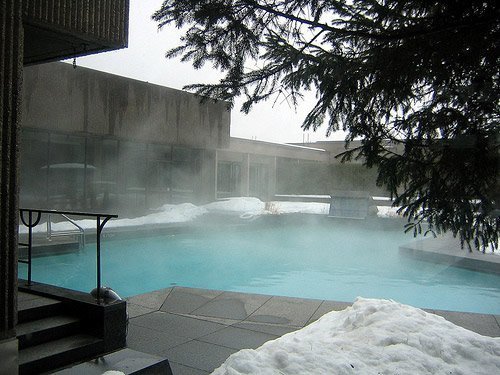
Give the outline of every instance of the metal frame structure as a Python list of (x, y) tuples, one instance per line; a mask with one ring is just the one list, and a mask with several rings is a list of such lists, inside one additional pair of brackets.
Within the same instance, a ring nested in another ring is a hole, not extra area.
[[(19, 246), (26, 246), (28, 249), (28, 255), (27, 259), (20, 259), (17, 261), (28, 265), (28, 285), (32, 285), (32, 257), (33, 235), (33, 228), (37, 226), (40, 222), (42, 214), (59, 214), (69, 219), (69, 216), (92, 217), (96, 218), (96, 264), (97, 278), (96, 282), (97, 286), (96, 298), (99, 304), (101, 301), (101, 234), (104, 227), (111, 218), (117, 218), (119, 215), (100, 213), (79, 212), (73, 211), (64, 211), (50, 210), (19, 208), (20, 220), (28, 229), (28, 242), (19, 242)], [(27, 214), (27, 219), (24, 215)]]

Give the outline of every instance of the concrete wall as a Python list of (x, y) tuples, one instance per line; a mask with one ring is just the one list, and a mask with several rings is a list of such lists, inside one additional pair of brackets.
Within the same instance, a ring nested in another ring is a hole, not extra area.
[(75, 69), (68, 64), (60, 62), (25, 68), (24, 76), (23, 127), (107, 136), (138, 141), (174, 144), (192, 147), (213, 149), (229, 146), (230, 113), (225, 102), (207, 100), (201, 104), (199, 97), (190, 93), (79, 67)]

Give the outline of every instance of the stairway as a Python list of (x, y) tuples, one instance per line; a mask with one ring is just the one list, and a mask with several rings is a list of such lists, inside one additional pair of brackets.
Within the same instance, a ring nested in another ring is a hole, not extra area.
[[(125, 348), (117, 350), (106, 350), (104, 339), (85, 333), (85, 325), (82, 319), (75, 315), (75, 308), (71, 309), (69, 302), (63, 302), (59, 300), (19, 291), (18, 296), (18, 324), (16, 328), (19, 350), (19, 375), (49, 373), (65, 375), (99, 375), (109, 370), (118, 370), (127, 375), (148, 375), (152, 374), (173, 375), (167, 359)], [(89, 311), (82, 313), (88, 316)]]
[(16, 328), (19, 345), (19, 374), (37, 374), (55, 369), (93, 357), (103, 352), (104, 346), (103, 340), (94, 336), (82, 333), (80, 318), (68, 314), (65, 303), (53, 299), (20, 292), (18, 306), (18, 324)]

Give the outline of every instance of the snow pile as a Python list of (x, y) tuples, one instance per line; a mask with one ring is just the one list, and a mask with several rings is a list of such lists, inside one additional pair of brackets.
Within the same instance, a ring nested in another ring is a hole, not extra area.
[[(184, 203), (176, 205), (168, 204), (162, 206), (155, 212), (148, 215), (130, 219), (112, 219), (106, 224), (105, 228), (114, 228), (132, 226), (152, 225), (157, 224), (182, 223), (191, 221), (198, 217), (208, 212), (204, 207), (198, 207), (190, 203)], [(75, 230), (75, 226), (67, 221), (52, 224), (52, 231), (56, 232), (58, 231)], [(78, 225), (84, 229), (96, 229), (96, 219), (84, 219), (75, 221)], [(32, 230), (35, 232), (46, 232), (46, 225), (38, 225)], [(25, 234), (28, 230), (24, 225), (20, 225), (20, 232)]]
[(286, 214), (293, 213), (316, 214), (328, 214), (329, 210), (329, 203), (305, 202), (297, 202), (273, 201), (265, 203), (258, 198), (250, 197), (234, 197), (210, 203), (202, 206), (210, 212), (237, 214), (265, 215), (270, 214)]
[(207, 211), (212, 212), (222, 213), (243, 214), (245, 213), (255, 215), (262, 215), (266, 213), (265, 208), (265, 203), (260, 200), (261, 199), (250, 197), (235, 197), (221, 200), (210, 203), (203, 206)]
[(307, 202), (299, 202), (279, 201), (275, 201), (270, 204), (275, 207), (277, 213), (280, 214), (298, 213), (328, 215), (330, 206), (330, 203)]
[[(147, 215), (139, 217), (127, 219), (115, 219), (111, 220), (106, 224), (106, 228), (110, 228), (177, 223), (183, 223), (191, 221), (200, 216), (210, 212), (243, 215), (256, 216), (274, 214), (285, 214), (298, 213), (307, 214), (328, 215), (330, 206), (329, 203), (307, 202), (273, 201), (266, 203), (257, 198), (251, 197), (234, 197), (213, 202), (199, 207), (189, 203), (177, 204), (179, 205), (166, 204), (157, 209), (157, 212)], [(396, 208), (378, 206), (378, 217), (399, 217), (396, 213)], [(64, 221), (59, 223), (52, 224), (52, 231), (58, 231), (75, 230), (75, 226), (68, 222)], [(83, 219), (74, 221), (84, 229), (96, 229), (96, 219)], [(39, 225), (34, 228), (33, 232), (42, 232), (46, 231), (46, 225)], [(23, 225), (19, 226), (20, 233), (25, 233), (29, 230)], [(53, 217), (57, 218), (57, 214)]]
[(401, 218), (402, 216), (396, 212), (400, 209), (400, 207), (384, 206), (377, 206), (377, 216), (381, 218)]
[(256, 350), (246, 349), (231, 355), (224, 364), (212, 373), (216, 375), (257, 374), (261, 375), (270, 374), (445, 374), (500, 374), (500, 338), (485, 337), (457, 326), (438, 316), (413, 307), (386, 300), (368, 299), (358, 298), (352, 306), (342, 311), (329, 313), (316, 322), (302, 329), (266, 343)]
[(207, 213), (207, 210), (202, 207), (198, 207), (190, 203), (177, 204), (179, 205), (166, 204), (160, 207), (157, 212), (145, 216), (129, 219), (123, 219), (112, 221), (106, 226), (108, 227), (137, 226), (153, 224), (182, 223), (191, 221), (197, 217)]

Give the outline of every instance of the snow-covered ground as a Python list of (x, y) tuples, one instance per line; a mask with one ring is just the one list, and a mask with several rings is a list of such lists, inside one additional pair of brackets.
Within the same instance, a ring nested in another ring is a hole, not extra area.
[(237, 197), (235, 198), (229, 198), (213, 202), (202, 206), (204, 208), (209, 212), (224, 213), (263, 215), (268, 213), (266, 210), (266, 203), (257, 198), (249, 197)]
[[(232, 214), (244, 217), (257, 216), (275, 214), (301, 213), (308, 214), (327, 215), (329, 211), (329, 203), (305, 202), (294, 202), (280, 201), (264, 202), (257, 198), (247, 197), (237, 197), (233, 198), (229, 198), (200, 206), (196, 206), (190, 203), (185, 203), (176, 205), (168, 204), (161, 206), (153, 213), (148, 215), (135, 218), (113, 219), (107, 223), (105, 228), (113, 228), (154, 224), (164, 224), (189, 222), (204, 214), (211, 212)], [(70, 223), (65, 222), (52, 224), (52, 230), (56, 231), (71, 230), (76, 228)], [(94, 219), (86, 219), (82, 220), (76, 220), (76, 223), (85, 229), (90, 229), (95, 228), (96, 223)], [(379, 217), (396, 217), (395, 211), (389, 207), (383, 207), (379, 207)], [(34, 228), (34, 232), (41, 232), (46, 231), (45, 225), (39, 225)], [(20, 233), (26, 233), (27, 229), (24, 225), (20, 225)]]
[(399, 209), (399, 207), (383, 206), (377, 206), (377, 215), (378, 217), (389, 218), (401, 218), (401, 216), (397, 212)]
[(247, 197), (235, 197), (218, 201), (201, 206), (210, 212), (227, 213), (232, 213), (242, 215), (262, 215), (277, 214), (300, 213), (327, 215), (330, 207), (329, 203), (280, 201), (264, 202), (257, 198)]
[[(251, 197), (235, 197), (221, 200), (200, 206), (189, 203), (177, 204), (166, 204), (158, 208), (152, 214), (134, 218), (112, 219), (106, 224), (105, 229), (138, 226), (157, 225), (179, 223), (187, 223), (201, 216), (211, 212), (221, 214), (236, 215), (243, 219), (266, 215), (275, 215), (295, 213), (322, 215), (328, 215), (330, 203), (284, 201), (278, 201), (264, 202), (257, 198)], [(397, 213), (398, 207), (382, 206), (377, 206), (377, 217), (382, 218), (400, 218), (401, 216)], [(52, 224), (52, 231), (61, 231), (74, 230), (76, 226), (66, 221)], [(74, 220), (82, 229), (96, 229), (95, 219)], [(46, 232), (46, 225), (37, 225), (32, 232)], [(21, 224), (19, 228), (19, 233), (28, 233), (28, 228)], [(495, 252), (491, 245), (486, 252), (500, 255), (500, 251)]]
[[(158, 208), (155, 212), (148, 215), (134, 218), (112, 219), (106, 224), (105, 228), (115, 228), (135, 226), (151, 225), (188, 222), (208, 212), (204, 207), (198, 207), (190, 203), (184, 203), (176, 205), (166, 204)], [(59, 231), (74, 230), (76, 226), (66, 221), (52, 224), (52, 231)], [(84, 229), (96, 229), (96, 219), (84, 219), (75, 221), (78, 225)], [(32, 232), (46, 232), (46, 226), (44, 225), (37, 225)], [(26, 233), (28, 230), (22, 223), (19, 227), (20, 233)]]
[(328, 313), (314, 323), (298, 331), (287, 334), (256, 349), (244, 349), (230, 356), (223, 365), (214, 371), (214, 375), (254, 374), (256, 375), (277, 374), (297, 375), (310, 374), (480, 374), (491, 375), (500, 373), (500, 338), (485, 337), (455, 325), (438, 316), (413, 307), (386, 300), (358, 298), (352, 306), (342, 311)]

